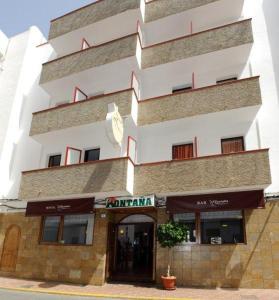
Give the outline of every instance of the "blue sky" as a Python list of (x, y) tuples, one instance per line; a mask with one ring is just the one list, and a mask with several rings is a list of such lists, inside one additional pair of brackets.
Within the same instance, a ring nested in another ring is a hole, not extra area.
[(13, 36), (26, 30), (31, 26), (34, 25), (38, 26), (45, 35), (47, 37), (49, 29), (50, 20), (54, 18), (58, 17), (70, 11), (78, 8), (87, 4), (94, 2), (94, 0), (0, 0), (0, 29), (9, 37)]

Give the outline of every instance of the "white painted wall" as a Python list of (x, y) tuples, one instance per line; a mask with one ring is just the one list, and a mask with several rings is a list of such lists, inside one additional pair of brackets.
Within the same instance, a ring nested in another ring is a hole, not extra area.
[(10, 38), (3, 66), (3, 70), (0, 74), (0, 168), (1, 172), (0, 185), (0, 199), (14, 199), (18, 197), (18, 193), (22, 170), (27, 169), (37, 168), (39, 163), (41, 145), (29, 137), (29, 133), (32, 116), (32, 111), (43, 109), (49, 101), (49, 96), (39, 87), (38, 83), (41, 70), (41, 65), (44, 60), (48, 60), (52, 52), (51, 47), (35, 47), (45, 41), (45, 39), (40, 31), (35, 27), (31, 27), (28, 31), (11, 38)]
[(9, 40), (5, 34), (0, 30), (0, 63), (1, 61), (1, 60), (5, 55), (8, 45)]

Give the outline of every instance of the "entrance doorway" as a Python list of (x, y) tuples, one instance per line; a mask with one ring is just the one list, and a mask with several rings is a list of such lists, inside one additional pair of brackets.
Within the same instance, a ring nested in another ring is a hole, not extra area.
[(20, 240), (20, 229), (17, 225), (13, 225), (7, 229), (3, 246), (1, 262), (1, 270), (7, 272), (14, 272), (16, 268), (17, 259)]
[(111, 240), (112, 242), (114, 238), (114, 252), (113, 247), (109, 250), (113, 252), (113, 257), (110, 261), (113, 265), (111, 266), (110, 279), (120, 281), (136, 281), (147, 282), (153, 280), (154, 246), (154, 221), (151, 217), (144, 215), (131, 215), (118, 224), (115, 225), (114, 230), (114, 234)]

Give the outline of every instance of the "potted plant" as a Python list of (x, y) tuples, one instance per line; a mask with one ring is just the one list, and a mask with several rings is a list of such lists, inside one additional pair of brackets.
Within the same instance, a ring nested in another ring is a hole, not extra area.
[(171, 276), (171, 259), (172, 251), (173, 247), (174, 247), (180, 244), (187, 239), (187, 233), (188, 229), (186, 225), (180, 223), (174, 222), (167, 222), (169, 223), (159, 225), (157, 229), (157, 235), (158, 241), (161, 247), (166, 248), (168, 248), (168, 264), (166, 276), (161, 276), (164, 288), (168, 290), (172, 290), (176, 289), (176, 278), (175, 276)]

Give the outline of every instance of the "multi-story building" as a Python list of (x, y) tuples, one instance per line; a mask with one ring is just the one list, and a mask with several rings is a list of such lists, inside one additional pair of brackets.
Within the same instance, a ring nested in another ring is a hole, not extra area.
[(10, 38), (8, 38), (0, 30), (0, 171), (0, 203), (0, 211), (14, 210), (14, 208), (23, 208), (27, 205), (22, 201), (18, 201), (18, 194), (22, 170), (37, 167), (40, 159), (40, 152), (41, 146), (29, 136), (30, 126), (34, 109), (39, 110), (48, 105), (49, 97), (39, 86), (39, 79), (43, 61), (50, 58), (52, 51), (51, 47), (37, 48), (45, 39), (37, 27), (32, 27), (27, 31)]
[[(3, 245), (1, 266), (2, 272), (26, 278), (35, 278), (101, 285), (108, 280), (121, 280), (150, 281), (159, 280), (166, 267), (166, 252), (156, 244), (156, 226), (171, 219), (188, 224), (187, 240), (173, 251), (173, 270), (179, 285), (238, 287), (279, 287), (278, 249), (279, 245), (279, 209), (276, 199), (279, 188), (278, 94), (272, 49), (269, 40), (267, 18), (271, 17), (263, 0), (175, 0), (171, 1), (163, 0), (101, 0), (51, 21), (49, 40), (42, 48), (52, 46), (57, 57), (44, 63), (39, 84), (51, 99), (44, 108), (34, 112), (29, 136), (41, 146), (40, 161), (22, 173), (19, 199), (28, 202), (26, 214), (2, 214), (1, 240)], [(12, 238), (18, 241), (12, 250), (6, 246)]]

